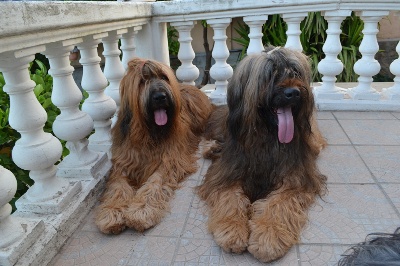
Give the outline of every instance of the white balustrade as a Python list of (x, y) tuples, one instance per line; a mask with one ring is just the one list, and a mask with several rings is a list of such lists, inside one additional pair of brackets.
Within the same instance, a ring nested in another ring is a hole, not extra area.
[(7, 169), (0, 165), (0, 230), (1, 234), (0, 243), (0, 265), (5, 266), (9, 266), (14, 265), (20, 255), (26, 251), (36, 240), (43, 231), (44, 225), (42, 221), (31, 221), (10, 215), (12, 211), (12, 207), (9, 203), (15, 195), (17, 188), (17, 182), (15, 176)]
[(391, 73), (395, 76), (394, 80), (394, 84), (391, 88), (384, 89), (382, 94), (389, 100), (394, 100), (399, 101), (400, 99), (400, 42), (399, 42), (396, 47), (396, 52), (398, 53), (399, 57), (391, 63), (390, 68)]
[(135, 57), (135, 53), (136, 47), (135, 42), (135, 38), (138, 32), (138, 31), (142, 29), (142, 26), (137, 26), (133, 27), (130, 27), (126, 33), (122, 34), (121, 39), (121, 44), (120, 48), (122, 51), (122, 63), (126, 71), (127, 68), (128, 62)]
[(58, 139), (51, 134), (43, 131), (44, 125), (47, 119), (47, 115), (45, 111), (38, 101), (33, 91), (35, 84), (30, 78), (29, 69), (29, 63), (33, 61), (35, 53), (43, 51), (45, 47), (41, 46), (0, 55), (0, 71), (4, 76), (5, 82), (4, 91), (10, 96), (10, 107), (9, 122), (11, 126), (21, 134), (21, 138), (17, 140), (12, 151), (12, 157), (15, 164), (21, 168), (26, 170), (30, 170), (30, 176), (35, 182), (21, 198), (16, 203), (19, 210), (36, 212), (41, 213), (59, 213), (65, 208), (69, 201), (81, 188), (81, 183), (77, 182), (69, 183), (67, 180), (56, 177), (57, 168), (54, 164), (61, 158), (62, 147)]
[(179, 40), (180, 46), (178, 54), (178, 58), (181, 62), (181, 66), (177, 69), (176, 74), (177, 78), (185, 84), (195, 85), (195, 81), (199, 76), (199, 69), (195, 66), (194, 66), (192, 62), (195, 57), (195, 53), (192, 47), (191, 42), (192, 42), (191, 31), (193, 27), (196, 23), (195, 21), (186, 21), (182, 22), (177, 22), (171, 23), (171, 26), (175, 27), (179, 33)]
[(108, 82), (103, 73), (100, 66), (101, 59), (98, 55), (97, 48), (102, 38), (106, 37), (108, 33), (104, 33), (84, 37), (82, 43), (78, 44), (81, 54), (81, 58), (79, 62), (83, 65), (82, 88), (88, 92), (89, 96), (84, 102), (82, 106), (82, 110), (89, 114), (93, 118), (95, 131), (89, 138), (89, 148), (94, 151), (103, 152), (108, 152), (111, 145), (110, 132), (112, 122), (111, 119), (116, 110), (116, 104), (114, 100), (103, 92), (108, 84)]
[(108, 32), (108, 36), (103, 38), (103, 43), (104, 49), (103, 54), (105, 58), (104, 76), (108, 79), (109, 83), (104, 92), (113, 99), (116, 104), (116, 112), (112, 119), (112, 124), (116, 123), (117, 115), (120, 103), (120, 95), (119, 90), (120, 82), (123, 77), (125, 73), (125, 69), (120, 59), (121, 52), (118, 47), (118, 43), (120, 38), (122, 34), (127, 33), (127, 28), (119, 30)]
[(378, 23), (382, 17), (388, 15), (389, 11), (363, 11), (355, 13), (359, 15), (364, 22), (364, 27), (363, 31), (364, 36), (359, 48), (360, 53), (362, 54), (362, 58), (355, 63), (354, 68), (355, 73), (359, 75), (358, 80), (358, 84), (356, 87), (349, 89), (349, 95), (356, 100), (372, 100), (376, 101), (380, 99), (380, 95), (372, 86), (373, 76), (379, 73), (380, 69), (380, 64), (374, 57), (379, 50), (378, 41), (377, 43)]
[(211, 101), (216, 104), (226, 104), (226, 92), (227, 88), (228, 80), (233, 74), (233, 69), (226, 61), (229, 56), (229, 51), (226, 42), (227, 37), (226, 34), (226, 30), (232, 20), (229, 18), (225, 18), (223, 19), (217, 19), (207, 20), (207, 23), (213, 28), (214, 32), (213, 38), (215, 42), (214, 47), (212, 55), (216, 63), (211, 67), (210, 71), (210, 75), (215, 81), (215, 90), (211, 92), (210, 97)]
[(0, 165), (0, 230), (1, 234), (0, 243), (0, 248), (4, 248), (17, 241), (24, 236), (24, 231), (20, 224), (15, 221), (14, 217), (11, 217), (12, 207), (9, 203), (15, 195), (17, 188), (17, 182), (15, 176), (7, 169)]
[(59, 168), (58, 175), (70, 177), (75, 177), (74, 170), (90, 165), (98, 159), (99, 155), (89, 150), (87, 137), (93, 129), (93, 120), (87, 113), (80, 111), (79, 106), (82, 99), (82, 94), (75, 82), (72, 75), (74, 69), (70, 64), (69, 57), (69, 53), (77, 43), (82, 41), (82, 39), (74, 39), (65, 41), (48, 44), (44, 53), (49, 60), (50, 68), (49, 73), (53, 78), (52, 102), (60, 109), (61, 113), (56, 118), (53, 124), (53, 131), (58, 138), (67, 141), (66, 146), (70, 152), (62, 161), (58, 166)]
[(307, 13), (305, 12), (300, 12), (298, 13), (286, 13), (282, 15), (282, 17), (287, 24), (287, 41), (285, 45), (286, 48), (289, 48), (298, 51), (302, 52), (303, 50), (302, 45), (300, 39), (301, 30), (300, 29), (300, 24), (304, 19), (307, 15)]
[(351, 10), (340, 10), (338, 11), (329, 11), (323, 12), (324, 18), (328, 21), (327, 38), (322, 48), (325, 54), (325, 58), (320, 61), (318, 65), (318, 71), (323, 75), (322, 80), (323, 82), (321, 86), (314, 88), (314, 94), (317, 99), (325, 99), (338, 100), (343, 99), (344, 95), (343, 89), (335, 86), (336, 78), (343, 70), (343, 64), (337, 57), (342, 48), (340, 41), (341, 24), (344, 19), (351, 14)]
[(263, 15), (259, 16), (248, 16), (243, 18), (244, 22), (249, 26), (250, 30), (249, 35), (248, 35), (250, 40), (249, 45), (247, 49), (247, 54), (249, 55), (253, 54), (257, 54), (263, 51), (264, 47), (262, 41), (263, 34), (262, 29), (263, 24), (268, 20), (268, 16), (266, 15)]

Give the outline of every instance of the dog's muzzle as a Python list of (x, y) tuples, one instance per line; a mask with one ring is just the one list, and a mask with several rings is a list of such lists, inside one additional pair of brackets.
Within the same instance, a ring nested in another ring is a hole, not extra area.
[(166, 92), (162, 91), (156, 91), (152, 92), (150, 97), (151, 99), (151, 103), (152, 109), (154, 112), (154, 119), (155, 123), (159, 126), (164, 126), (168, 121), (167, 109), (169, 104), (168, 103), (168, 97)]

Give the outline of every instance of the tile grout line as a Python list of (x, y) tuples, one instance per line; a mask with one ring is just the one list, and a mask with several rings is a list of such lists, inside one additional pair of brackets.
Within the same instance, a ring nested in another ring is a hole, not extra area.
[[(192, 196), (190, 204), (189, 209), (186, 215), (184, 225), (183, 223), (182, 229), (178, 237), (177, 238), (177, 243), (175, 247), (174, 254), (171, 261), (171, 266), (174, 265), (181, 243), (181, 239), (187, 239), (183, 237), (182, 237), (188, 221), (190, 213), (192, 209), (192, 206), (194, 202), (195, 197), (195, 193), (192, 193)], [(198, 185), (200, 176), (201, 176), (201, 173), (205, 164), (204, 161), (205, 159), (200, 154), (201, 165), (199, 165), (198, 174), (196, 182), (196, 186)]]

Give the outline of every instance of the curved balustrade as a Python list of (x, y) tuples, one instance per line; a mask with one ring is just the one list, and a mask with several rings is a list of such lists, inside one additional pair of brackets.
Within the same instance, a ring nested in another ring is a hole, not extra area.
[[(389, 10), (400, 10), (400, 3), (393, 1), (381, 1), (378, 7), (368, 1), (354, 0), (350, 1), (304, 0), (301, 5), (296, 1), (256, 1), (240, 0), (233, 2), (205, 0), (169, 1), (149, 3), (131, 2), (86, 3), (56, 2), (22, 2), (0, 3), (0, 69), (7, 85), (3, 88), (10, 98), (10, 125), (22, 135), (12, 150), (14, 162), (20, 167), (30, 171), (30, 177), (36, 182), (17, 203), (17, 213), (10, 215), (9, 202), (15, 192), (15, 179), (0, 165), (0, 180), (8, 180), (0, 182), (0, 231), (13, 231), (4, 237), (0, 237), (0, 249), (6, 247), (9, 253), (0, 253), (0, 265), (14, 265), (18, 260), (44, 265), (49, 258), (39, 251), (37, 256), (24, 255), (28, 245), (37, 250), (48, 249), (51, 241), (38, 237), (45, 231), (61, 243), (50, 247), (56, 250), (73, 231), (95, 202), (110, 168), (109, 150), (112, 121), (119, 104), (119, 83), (125, 72), (129, 60), (139, 55), (165, 62), (167, 49), (166, 23), (171, 23), (179, 32), (180, 49), (178, 56), (182, 64), (175, 73), (183, 83), (194, 84), (200, 71), (193, 63), (195, 56), (192, 45), (194, 37), (192, 28), (199, 20), (206, 20), (213, 31), (214, 48), (212, 54), (214, 61), (210, 73), (215, 82), (210, 98), (217, 104), (226, 102), (226, 90), (233, 71), (227, 60), (230, 54), (227, 44), (229, 26), (233, 18), (241, 17), (249, 27), (249, 44), (247, 55), (262, 52), (262, 26), (271, 14), (280, 14), (288, 26), (286, 47), (302, 51), (300, 39), (300, 24), (310, 11), (321, 11), (328, 23), (327, 38), (323, 46), (325, 57), (317, 66), (322, 76), (322, 83), (315, 86), (315, 97), (318, 108), (342, 110), (400, 110), (400, 59), (394, 58), (389, 70), (396, 76), (393, 85), (381, 91), (374, 88), (372, 77), (381, 69), (374, 57), (378, 50), (377, 40), (378, 22), (387, 15)], [(359, 50), (363, 57), (354, 65), (354, 71), (360, 76), (350, 89), (340, 88), (336, 83), (336, 78), (343, 70), (343, 65), (338, 56), (342, 48), (340, 44), (341, 23), (354, 10), (364, 22), (363, 39)], [(37, 101), (33, 92), (35, 85), (29, 78), (29, 64), (34, 58), (35, 53), (42, 53), (49, 59), (50, 67), (49, 73), (53, 78), (53, 93), (50, 101), (61, 110), (53, 125), (54, 136), (42, 130), (47, 118), (45, 111)], [(80, 62), (83, 67), (82, 87), (89, 95), (81, 107), (82, 94), (72, 76), (74, 69), (68, 61), (68, 53), (75, 45), (80, 49)], [(60, 141), (67, 141), (68, 156), (62, 158)], [(87, 10), (92, 15), (70, 12), (78, 8)], [(21, 215), (24, 223), (29, 225), (27, 230), (20, 230)], [(104, 48), (103, 62), (98, 47), (101, 43)], [(68, 230), (61, 235), (56, 232), (60, 228)], [(400, 55), (400, 42), (395, 50)], [(44, 16), (43, 11), (54, 10)], [(28, 220), (30, 216), (37, 217), (32, 221)], [(105, 62), (103, 72), (100, 63)], [(39, 20), (35, 17), (47, 17)]]

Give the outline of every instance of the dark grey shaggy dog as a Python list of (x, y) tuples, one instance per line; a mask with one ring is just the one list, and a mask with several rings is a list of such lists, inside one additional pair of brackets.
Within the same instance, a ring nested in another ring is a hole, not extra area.
[(345, 256), (339, 261), (338, 266), (396, 266), (400, 266), (400, 228), (399, 226), (393, 234), (385, 233), (372, 233), (367, 236), (365, 242), (360, 243), (352, 247), (345, 252), (342, 256)]

